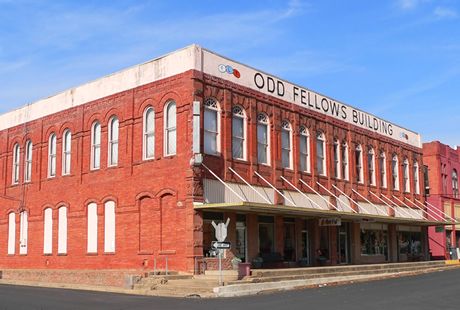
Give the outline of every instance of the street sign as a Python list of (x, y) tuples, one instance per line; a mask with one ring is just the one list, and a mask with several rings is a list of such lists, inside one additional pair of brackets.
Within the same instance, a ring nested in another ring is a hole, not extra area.
[(217, 249), (230, 249), (231, 247), (231, 242), (225, 242), (213, 241), (211, 244), (212, 248)]
[(215, 236), (217, 240), (217, 241), (221, 242), (225, 241), (225, 240), (227, 236), (227, 228), (229, 224), (230, 220), (229, 217), (226, 222), (227, 223), (223, 223), (215, 224), (214, 220), (212, 223), (212, 224), (215, 229)]

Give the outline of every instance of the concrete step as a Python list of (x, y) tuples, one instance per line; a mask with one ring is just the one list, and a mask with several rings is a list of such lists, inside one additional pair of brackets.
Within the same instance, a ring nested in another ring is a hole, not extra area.
[(228, 282), (228, 285), (245, 282), (248, 283), (257, 283), (266, 282), (285, 281), (303, 279), (314, 279), (345, 276), (372, 275), (395, 273), (413, 272), (424, 271), (434, 269), (448, 269), (454, 266), (440, 265), (434, 265), (436, 266), (425, 267), (423, 268), (410, 266), (406, 267), (388, 269), (372, 270), (359, 270), (345, 271), (325, 273), (307, 274), (291, 275), (280, 275), (276, 276), (264, 277), (254, 277), (252, 276), (247, 278), (242, 281), (232, 281)]

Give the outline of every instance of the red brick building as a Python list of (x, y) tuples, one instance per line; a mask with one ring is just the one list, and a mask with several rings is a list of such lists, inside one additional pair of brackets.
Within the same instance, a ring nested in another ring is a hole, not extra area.
[(212, 222), (229, 221), (227, 240), (232, 241), (232, 249), (225, 253), (226, 265), (235, 256), (259, 266), (281, 266), (331, 264), (353, 264), (427, 259), (427, 227), (438, 223), (427, 216), (421, 191), (423, 162), (420, 135), (330, 98), (228, 59), (194, 45), (162, 57), (72, 89), (0, 116), (0, 269), (125, 269), (164, 268), (167, 260), (170, 269), (192, 271), (203, 256), (211, 269), (215, 260), (210, 244), (214, 237)]
[[(448, 220), (456, 220), (460, 219), (460, 199), (458, 185), (458, 173), (460, 170), (460, 149), (451, 149), (453, 148), (438, 141), (428, 142), (423, 144), (423, 159), (427, 169), (427, 174), (429, 182), (426, 193), (427, 197), (427, 201), (430, 205), (431, 213), (444, 216)], [(441, 259), (449, 259), (452, 250), (456, 256), (457, 249), (460, 247), (460, 231), (458, 231), (458, 225), (448, 225), (450, 226), (429, 227), (429, 240), (430, 250), (434, 258)]]

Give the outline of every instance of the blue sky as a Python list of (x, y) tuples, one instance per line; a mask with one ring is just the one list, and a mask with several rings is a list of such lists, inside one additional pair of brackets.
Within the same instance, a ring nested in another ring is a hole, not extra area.
[(289, 1), (225, 1), (211, 0), (189, 1), (79, 1), (0, 0), (0, 114), (36, 100), (185, 46), (196, 43), (236, 60), (245, 63), (367, 111), (420, 133), (424, 141), (439, 140), (453, 146), (460, 144), (460, 0), (314, 1), (293, 0)]

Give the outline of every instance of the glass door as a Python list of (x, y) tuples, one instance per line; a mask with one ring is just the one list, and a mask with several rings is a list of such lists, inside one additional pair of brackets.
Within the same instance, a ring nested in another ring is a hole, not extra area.
[(338, 264), (346, 264), (350, 263), (349, 246), (349, 234), (348, 223), (341, 223), (343, 224), (339, 227), (338, 227), (337, 254), (337, 258)]
[(243, 215), (238, 215), (236, 225), (236, 240), (235, 251), (236, 256), (242, 260), (242, 262), (246, 262), (246, 255), (247, 251), (246, 248), (247, 232), (246, 227), (245, 216)]

